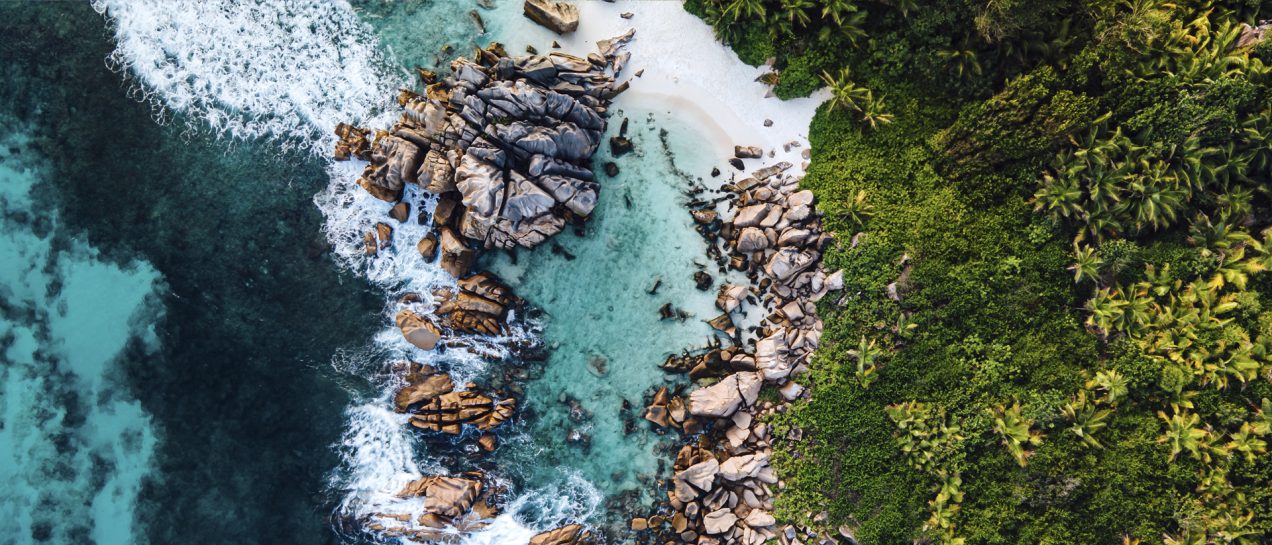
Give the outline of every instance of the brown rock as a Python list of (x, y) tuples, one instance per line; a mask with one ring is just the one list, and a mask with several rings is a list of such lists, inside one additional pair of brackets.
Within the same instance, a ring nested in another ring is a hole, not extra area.
[(434, 209), (433, 216), (434, 225), (439, 228), (449, 226), (454, 226), (459, 218), (462, 214), (462, 207), (459, 195), (458, 193), (450, 192), (441, 195)]
[(405, 202), (399, 202), (390, 209), (389, 214), (390, 217), (396, 220), (400, 223), (404, 223), (410, 218), (410, 205)]
[(578, 524), (572, 524), (535, 535), (530, 540), (528, 545), (579, 545), (590, 542), (591, 535), (587, 532), (583, 531), (583, 527)]
[(558, 34), (565, 34), (577, 30), (579, 23), (579, 14), (577, 6), (564, 1), (542, 0), (525, 0), (523, 11), (524, 15), (536, 23), (549, 29)]
[(423, 350), (431, 350), (436, 347), (442, 336), (440, 329), (431, 322), (408, 309), (404, 309), (395, 316), (395, 322), (408, 342)]
[(448, 374), (438, 372), (432, 374), (424, 375), (412, 374), (413, 382), (396, 393), (394, 403), (396, 411), (400, 413), (407, 411), (410, 406), (429, 401), (454, 390), (454, 384)]
[(431, 261), (436, 257), (438, 246), (438, 241), (436, 235), (432, 233), (430, 233), (421, 238), (417, 245), (417, 249), (422, 257), (426, 260)]
[(497, 440), (496, 436), (489, 434), (483, 434), (478, 440), (478, 445), (486, 452), (493, 452), (497, 447)]
[(442, 228), (440, 240), (441, 258), (441, 267), (455, 278), (467, 276), (476, 258), (475, 252), (470, 248), (449, 228)]
[(391, 226), (382, 222), (375, 225), (376, 238), (379, 240), (379, 249), (385, 249), (390, 246), (392, 237), (393, 230)]
[(398, 497), (425, 497), (424, 507), (427, 512), (448, 519), (454, 519), (465, 515), (475, 503), (483, 488), (481, 481), (454, 477), (434, 476), (426, 476), (409, 483), (398, 493)]
[(370, 152), (370, 143), (367, 137), (371, 131), (340, 122), (335, 129), (335, 133), (339, 138), (335, 150), (334, 156), (336, 160), (347, 160), (351, 157), (355, 157), (361, 160), (368, 160)]

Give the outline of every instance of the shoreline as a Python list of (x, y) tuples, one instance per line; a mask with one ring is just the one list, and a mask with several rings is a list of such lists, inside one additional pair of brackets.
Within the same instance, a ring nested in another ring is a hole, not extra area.
[[(799, 148), (784, 150), (784, 145), (794, 140), (807, 147), (809, 126), (818, 106), (828, 97), (828, 91), (823, 89), (805, 98), (784, 101), (770, 94), (769, 87), (754, 80), (769, 70), (764, 66), (752, 67), (742, 62), (732, 49), (717, 41), (710, 26), (685, 10), (679, 2), (640, 2), (625, 4), (602, 2), (579, 2), (580, 23), (578, 31), (562, 36), (534, 25), (520, 36), (526, 43), (507, 44), (511, 50), (558, 41), (563, 51), (591, 51), (601, 41), (635, 28), (636, 34), (626, 48), (632, 57), (619, 76), (619, 81), (630, 81), (631, 89), (614, 99), (613, 107), (622, 108), (629, 101), (668, 98), (703, 113), (725, 138), (714, 143), (719, 149), (714, 152), (722, 162), (732, 157), (732, 145), (757, 146), (765, 149), (765, 161), (789, 161), (797, 172), (803, 171)], [(764, 127), (765, 119), (773, 120), (772, 126)], [(620, 17), (625, 12), (633, 13), (630, 19)], [(775, 152), (772, 158), (766, 154), (771, 150)]]

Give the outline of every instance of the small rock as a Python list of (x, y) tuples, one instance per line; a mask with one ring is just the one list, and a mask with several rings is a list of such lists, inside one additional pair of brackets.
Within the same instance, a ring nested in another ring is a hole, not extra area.
[(610, 137), (610, 144), (611, 154), (615, 157), (621, 156), (633, 150), (633, 144), (629, 139), (623, 136)]
[(635, 15), (631, 12), (624, 12), (620, 14), (620, 17), (624, 19), (630, 19)]
[(742, 159), (758, 158), (762, 157), (763, 153), (762, 149), (756, 146), (735, 146), (734, 151), (735, 158)]
[(741, 160), (737, 158), (732, 158), (727, 162), (734, 168), (739, 171), (744, 170), (745, 166)]
[(766, 127), (770, 127), (773, 125), (773, 121), (770, 119), (765, 119), (763, 122), (763, 126)]
[(611, 177), (615, 177), (619, 174), (620, 170), (617, 164), (613, 162), (604, 162), (604, 170), (607, 176)]
[(709, 290), (713, 283), (713, 279), (710, 274), (709, 274), (704, 271), (697, 271), (693, 276), (696, 289), (703, 291)]
[(410, 217), (410, 207), (408, 203), (404, 202), (399, 202), (390, 209), (389, 216), (401, 223), (405, 223)]
[(429, 233), (422, 238), (417, 244), (417, 249), (422, 257), (427, 261), (431, 261), (436, 257), (437, 251), (437, 246), (438, 242), (435, 234)]

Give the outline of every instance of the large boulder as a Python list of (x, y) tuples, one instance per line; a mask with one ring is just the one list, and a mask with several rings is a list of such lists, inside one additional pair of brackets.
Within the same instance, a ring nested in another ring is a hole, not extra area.
[(676, 480), (680, 480), (692, 485), (703, 492), (710, 492), (713, 488), (713, 482), (716, 475), (720, 468), (720, 466), (716, 459), (711, 458), (689, 467), (675, 475)]
[(459, 518), (467, 514), (477, 501), (482, 492), (483, 486), (480, 480), (443, 476), (426, 476), (409, 483), (398, 493), (399, 498), (424, 497), (424, 510), (428, 513), (449, 519)]
[(518, 301), (510, 289), (489, 273), (482, 272), (458, 281), (458, 291), (447, 288), (438, 290), (434, 292), (438, 305), (435, 311), (442, 325), (456, 331), (492, 335), (506, 333), (508, 329), (506, 323), (509, 307)]
[(749, 454), (729, 458), (719, 465), (718, 476), (727, 481), (738, 481), (744, 479), (756, 477), (762, 469), (768, 465), (769, 458), (768, 454)]
[(454, 277), (461, 278), (469, 273), (476, 258), (476, 252), (470, 248), (449, 228), (442, 228), (440, 239), (441, 261), (442, 268)]
[(529, 545), (580, 545), (591, 542), (591, 537), (590, 533), (584, 531), (580, 524), (572, 524), (537, 534), (530, 539)]
[(689, 403), (689, 412), (694, 415), (701, 416), (708, 416), (722, 418), (732, 415), (742, 403), (743, 397), (738, 387), (739, 383), (737, 374), (733, 374), (708, 387), (695, 390), (690, 394)]
[(732, 529), (738, 520), (738, 517), (728, 509), (722, 508), (707, 514), (703, 518), (703, 525), (704, 529), (707, 534), (717, 535), (725, 533)]
[(579, 14), (577, 6), (569, 2), (549, 0), (525, 0), (523, 8), (524, 15), (536, 23), (549, 29), (558, 34), (565, 34), (577, 30), (579, 22)]
[(440, 329), (430, 321), (408, 309), (403, 309), (395, 316), (395, 322), (408, 342), (423, 350), (430, 350), (434, 349), (442, 337)]
[(430, 402), (434, 399), (453, 391), (455, 385), (448, 374), (435, 371), (431, 367), (408, 376), (408, 385), (397, 392), (394, 401), (395, 410), (400, 413), (406, 412), (413, 406)]
[[(433, 215), (435, 227), (453, 229), (452, 238), (439, 234), (444, 268), (462, 278), (470, 265), (470, 252), (462, 250), (463, 242), (471, 241), (474, 248), (533, 248), (563, 230), (568, 222), (585, 220), (596, 208), (598, 191), (591, 160), (602, 139), (606, 124), (603, 114), (609, 101), (627, 87), (614, 81), (623, 58), (622, 46), (634, 36), (631, 31), (611, 39), (597, 41), (598, 52), (583, 58), (563, 53), (510, 57), (500, 45), (478, 50), (476, 62), (461, 58), (451, 62), (451, 77), (423, 72), (424, 94), (402, 89), (397, 99), (404, 112), (392, 129), (377, 131), (373, 141), (366, 143), (367, 130), (341, 125), (336, 153), (339, 158), (364, 157), (370, 161), (358, 183), (377, 198), (393, 202), (402, 198), (405, 184), (413, 183), (440, 197)], [(577, 8), (571, 4), (546, 0), (527, 1), (526, 14), (563, 32), (577, 26)], [(431, 254), (430, 243), (419, 246), (422, 256)]]
[(766, 249), (769, 245), (769, 240), (762, 229), (754, 227), (743, 227), (739, 233), (736, 245), (736, 251), (744, 253), (751, 253), (757, 251)]
[(788, 377), (793, 368), (790, 356), (790, 351), (783, 331), (778, 331), (760, 340), (756, 344), (755, 360), (757, 370), (761, 372), (766, 380), (777, 381)]

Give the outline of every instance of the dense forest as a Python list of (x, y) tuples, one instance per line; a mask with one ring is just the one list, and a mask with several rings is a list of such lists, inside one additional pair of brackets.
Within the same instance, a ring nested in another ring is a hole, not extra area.
[(845, 270), (846, 295), (821, 302), (826, 332), (811, 371), (814, 398), (777, 417), (776, 465), (786, 486), (778, 502), (779, 520), (822, 520), (868, 544), (1187, 544), (1272, 542), (1272, 466), (1267, 449), (1272, 421), (1272, 243), (1272, 39), (1264, 40), (1262, 19), (1272, 19), (1272, 4), (1253, 1), (1061, 0), (690, 0), (685, 7), (709, 22), (746, 62), (772, 66), (763, 78), (780, 98), (799, 97), (828, 86), (833, 93), (810, 127), (813, 156), (804, 185), (815, 192), (837, 241), (826, 257), (828, 268)]

